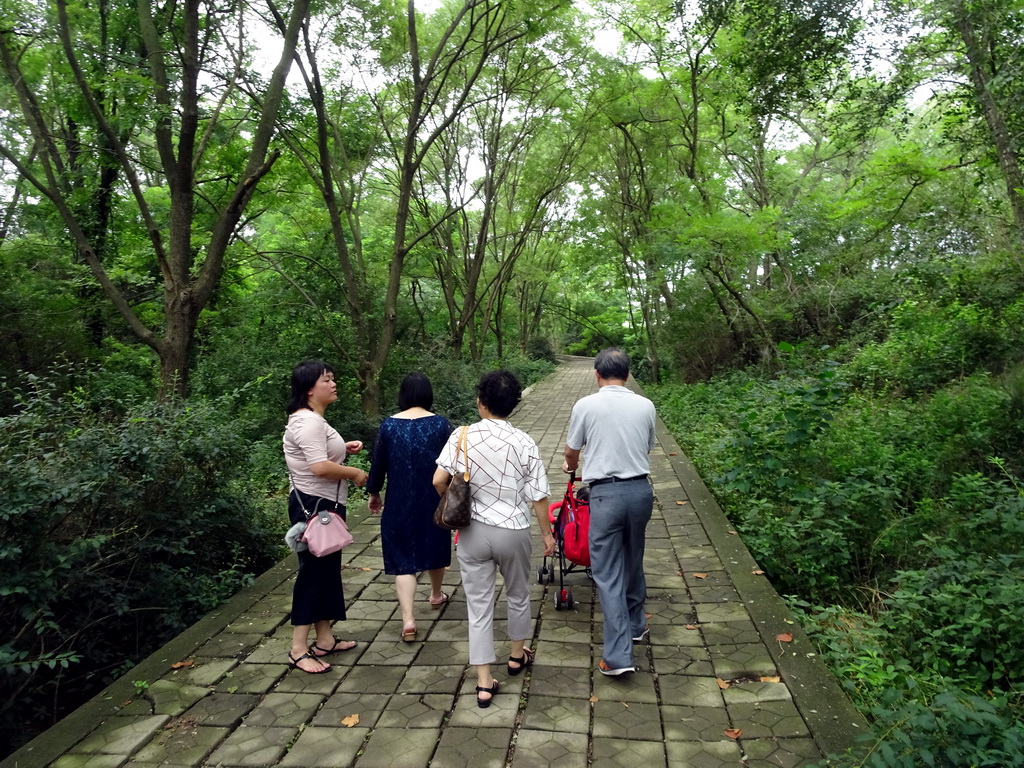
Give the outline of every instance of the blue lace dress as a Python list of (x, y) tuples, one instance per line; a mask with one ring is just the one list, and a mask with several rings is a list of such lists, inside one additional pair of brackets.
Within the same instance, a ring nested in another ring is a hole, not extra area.
[(453, 429), (446, 418), (436, 415), (414, 419), (388, 418), (381, 424), (373, 449), (372, 463), (366, 488), (369, 493), (380, 493), (387, 481), (387, 490), (381, 520), (382, 545), (385, 573), (391, 575), (410, 574), (449, 566), (451, 562), (451, 532), (433, 525), (433, 516), (439, 497), (432, 483), (436, 460)]

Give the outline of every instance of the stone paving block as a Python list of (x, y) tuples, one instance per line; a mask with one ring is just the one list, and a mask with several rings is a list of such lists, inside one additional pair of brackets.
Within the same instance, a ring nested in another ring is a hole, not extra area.
[(701, 623), (700, 629), (707, 646), (724, 645), (756, 644), (761, 642), (761, 637), (752, 621), (745, 620), (725, 623), (719, 622)]
[(372, 601), (359, 601), (346, 609), (346, 621), (390, 621), (397, 610), (397, 606), (394, 602)]
[(405, 667), (377, 665), (379, 666), (359, 666), (352, 669), (344, 679), (342, 689), (348, 691), (355, 691), (371, 693), (394, 693), (407, 672)]
[(396, 665), (407, 668), (419, 652), (419, 644), (423, 642), (423, 629), (420, 628), (420, 639), (411, 643), (402, 642), (397, 636), (393, 637), (385, 632), (381, 634), (368, 646), (360, 659), (360, 664), (381, 665)]
[(670, 767), (675, 768), (734, 768), (741, 765), (747, 765), (743, 761), (739, 744), (733, 740), (723, 741), (691, 742), (666, 742), (666, 749)]
[(750, 616), (745, 604), (738, 603), (695, 604), (696, 613), (699, 623), (744, 621), (750, 621)]
[(453, 694), (397, 694), (392, 696), (376, 724), (380, 727), (405, 728), (427, 728), (440, 729), (445, 717), (452, 708), (455, 698)]
[(741, 743), (745, 758), (744, 764), (750, 768), (803, 768), (820, 764), (822, 757), (813, 740), (808, 738), (770, 739), (755, 739), (751, 740), (741, 737)]
[(353, 565), (348, 563), (342, 564), (343, 583), (352, 586), (369, 584), (382, 574), (381, 566), (380, 562), (376, 563), (367, 563), (364, 565)]
[(371, 732), (369, 740), (357, 762), (358, 768), (410, 768), (414, 766), (426, 766), (437, 741), (437, 733), (431, 729), (376, 728)]
[(690, 587), (690, 593), (694, 603), (730, 603), (739, 602), (739, 595), (735, 588), (730, 585), (704, 585), (700, 586)]
[(191, 717), (198, 723), (205, 726), (233, 727), (239, 724), (244, 716), (257, 706), (259, 699), (258, 695), (240, 693), (232, 694), (215, 692), (196, 703), (186, 714)]
[[(511, 728), (492, 728), (450, 727), (442, 733), (436, 753), (430, 763), (431, 768), (504, 768), (512, 733)], [(425, 765), (425, 762), (416, 763), (410, 762), (400, 763), (401, 768), (408, 768), (413, 765)], [(358, 768), (365, 768), (361, 761)]]
[(653, 661), (654, 670), (658, 675), (679, 674), (695, 676), (713, 676), (714, 672), (708, 651), (702, 647), (652, 645), (651, 650)]
[(532, 668), (531, 679), (529, 691), (531, 698), (535, 695), (546, 696), (559, 696), (584, 699), (589, 698), (591, 690), (591, 672), (589, 668), (551, 666), (541, 665), (538, 660)]
[(647, 768), (665, 768), (666, 764), (665, 746), (659, 741), (647, 741), (629, 740), (625, 738), (603, 738), (596, 735), (593, 740), (593, 768), (636, 768), (640, 766)]
[[(601, 699), (593, 704), (593, 735), (596, 741), (597, 736), (624, 739), (662, 741), (662, 726), (658, 705), (652, 703), (632, 702), (610, 699)], [(633, 766), (641, 764), (638, 760)]]
[(773, 676), (778, 674), (776, 666), (766, 647), (760, 643), (755, 644), (731, 645), (716, 645), (710, 646), (709, 651), (716, 675), (726, 680), (750, 676)]
[(171, 721), (149, 742), (134, 755), (132, 763), (147, 762), (172, 766), (199, 766), (203, 761), (231, 732), (229, 728), (198, 726), (192, 718), (182, 717)]
[(52, 764), (52, 768), (119, 768), (127, 764), (128, 758), (123, 755), (91, 755), (70, 753), (61, 757)]
[(153, 715), (148, 717), (128, 718), (115, 717), (104, 722), (83, 741), (74, 748), (75, 753), (88, 754), (130, 755), (151, 739), (171, 718), (165, 715)]
[(228, 633), (245, 634), (257, 634), (266, 636), (271, 634), (284, 623), (285, 617), (280, 614), (262, 614), (253, 612), (240, 615), (235, 621), (226, 626), (223, 631)]
[(341, 728), (317, 727), (313, 726), (305, 728), (290, 749), (280, 762), (282, 766), (300, 766), (304, 768), (346, 768), (351, 765), (371, 729), (363, 727)]
[(639, 671), (634, 673), (611, 677), (603, 675), (595, 670), (592, 674), (594, 695), (601, 699), (631, 702), (641, 702), (652, 703), (658, 700), (654, 685), (653, 675), (647, 671)]
[(727, 706), (733, 704), (772, 701), (792, 700), (792, 695), (787, 686), (781, 682), (776, 683), (770, 682), (744, 682), (735, 684), (723, 692)]
[(248, 655), (264, 641), (265, 637), (259, 634), (227, 633), (218, 633), (196, 651), (194, 655), (200, 657), (242, 658)]
[(454, 642), (427, 642), (422, 645), (414, 663), (416, 665), (422, 664), (439, 666), (450, 665), (454, 662), (468, 663), (469, 651), (468, 640)]
[(260, 644), (246, 653), (234, 658), (241, 658), (244, 663), (273, 664), (287, 664), (287, 657), (290, 650), (290, 631), (287, 638), (283, 636), (264, 639)]
[(537, 730), (585, 734), (589, 731), (591, 705), (588, 698), (576, 698), (549, 696), (535, 696), (531, 694), (522, 727)]
[(507, 690), (503, 680), (500, 693), (492, 699), (492, 704), (487, 708), (479, 708), (476, 703), (475, 690), (459, 695), (449, 721), (449, 725), (454, 727), (507, 729), (513, 727), (519, 707), (519, 697), (516, 692)]
[(348, 667), (335, 665), (331, 662), (332, 666), (328, 672), (316, 674), (310, 674), (298, 669), (290, 669), (273, 690), (277, 693), (310, 693), (328, 696), (335, 692), (342, 684), (344, 676), (348, 671)]
[(714, 677), (700, 677), (681, 675), (659, 675), (658, 680), (659, 689), (662, 703), (668, 705), (715, 707), (725, 708), (725, 704), (721, 688)]
[(686, 602), (667, 602), (648, 599), (645, 604), (646, 609), (648, 626), (660, 628), (666, 625), (685, 625), (693, 623), (695, 618), (692, 606), (684, 594), (680, 599)]
[(724, 730), (732, 727), (726, 709), (721, 707), (663, 705), (661, 709), (666, 742), (683, 741), (712, 742), (722, 739)]
[[(703, 647), (706, 643), (699, 624), (689, 622), (673, 624), (658, 624), (647, 640), (651, 645), (684, 646), (696, 646)], [(688, 625), (694, 629), (687, 629)]]
[(245, 719), (245, 726), (298, 726), (307, 722), (327, 697), (310, 693), (274, 693), (267, 694)]
[(537, 642), (534, 646), (537, 655), (534, 668), (535, 672), (543, 668), (554, 667), (564, 668), (569, 667), (588, 669), (595, 663), (591, 657), (591, 648), (589, 643), (566, 643), (543, 639)]
[(562, 623), (557, 620), (549, 620), (545, 613), (545, 620), (538, 635), (539, 639), (543, 641), (589, 644), (592, 640), (592, 632), (590, 622), (586, 621), (573, 620)]
[[(438, 621), (430, 628), (428, 637), (431, 642), (437, 641), (450, 642), (466, 641), (468, 636), (468, 627), (465, 622), (457, 621)], [(500, 637), (496, 630), (495, 635), (496, 639)], [(421, 638), (426, 633), (421, 632)]]
[(209, 688), (186, 684), (175, 680), (161, 679), (151, 684), (147, 690), (145, 696), (152, 704), (153, 714), (161, 714), (176, 716), (186, 711), (198, 701), (212, 692)]
[(210, 763), (227, 768), (231, 766), (260, 766), (277, 764), (286, 752), (288, 745), (298, 732), (298, 728), (284, 727), (249, 727), (243, 726), (234, 730), (231, 734), (208, 758)]
[(220, 692), (232, 693), (266, 693), (286, 675), (288, 670), (284, 664), (260, 664), (240, 663), (223, 676), (217, 684), (215, 689)]
[(233, 659), (202, 658), (194, 661), (191, 666), (178, 669), (171, 669), (162, 679), (176, 682), (180, 684), (207, 687), (213, 686), (218, 682), (231, 670), (239, 664), (239, 660)]
[(398, 692), (408, 694), (433, 694), (456, 693), (460, 688), (466, 669), (465, 665), (436, 665), (418, 664), (409, 668), (399, 686)]
[(741, 729), (745, 738), (764, 738), (773, 737), (778, 738), (801, 737), (809, 736), (809, 731), (800, 713), (791, 701), (766, 701), (755, 703), (741, 703), (728, 706), (728, 711), (735, 727)]
[(374, 727), (392, 697), (386, 694), (371, 694), (356, 692), (338, 692), (327, 698), (320, 709), (313, 718), (312, 725), (319, 727), (347, 727), (341, 722), (344, 718), (354, 715), (359, 715), (359, 725), (366, 727)]
[(448, 622), (454, 622), (461, 623), (465, 629), (465, 622), (468, 621), (468, 613), (465, 601), (457, 601), (453, 599), (440, 611), (441, 615), (439, 618)]
[(574, 733), (556, 733), (534, 730), (524, 727), (518, 734), (512, 768), (587, 768), (588, 739), (586, 735)]

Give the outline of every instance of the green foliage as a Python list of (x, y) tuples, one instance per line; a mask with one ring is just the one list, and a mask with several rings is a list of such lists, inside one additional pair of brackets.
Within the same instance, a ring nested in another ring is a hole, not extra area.
[(968, 375), (1002, 357), (1005, 351), (997, 323), (991, 312), (980, 306), (956, 301), (944, 306), (926, 302), (906, 301), (893, 311), (893, 329), (885, 342), (864, 349), (850, 365), (849, 374), (851, 381), (859, 386), (904, 395), (933, 391), (950, 380)]
[(246, 473), (250, 444), (234, 413), (245, 390), (215, 400), (156, 403), (120, 398), (98, 386), (87, 372), (77, 371), (77, 388), (61, 396), (47, 379), (32, 378), (32, 389), (7, 394), (20, 403), (18, 413), (0, 419), (0, 495), (6, 500), (0, 512), (0, 623), (9, 629), (0, 640), (0, 684), (4, 693), (0, 713), (5, 729), (17, 719), (25, 736), (25, 720), (41, 719), (54, 702), (71, 702), (114, 677), (126, 662), (141, 658), (223, 601), (272, 563), (277, 549), (256, 511)]
[(857, 768), (964, 768), (968, 766), (980, 768), (1019, 768), (1024, 765), (1024, 722), (1020, 720), (1019, 703), (1008, 697), (980, 697), (951, 687), (928, 701), (900, 700), (896, 691), (891, 694), (895, 708), (880, 707), (875, 710), (876, 732), (863, 738), (861, 747), (847, 755), (834, 757), (828, 765)]

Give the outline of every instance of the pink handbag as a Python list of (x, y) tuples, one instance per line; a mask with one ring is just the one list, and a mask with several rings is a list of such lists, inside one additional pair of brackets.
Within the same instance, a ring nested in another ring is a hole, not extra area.
[(339, 551), (353, 542), (353, 537), (342, 517), (338, 514), (325, 510), (319, 510), (315, 516), (309, 518), (302, 539), (307, 545), (313, 556), (322, 557)]

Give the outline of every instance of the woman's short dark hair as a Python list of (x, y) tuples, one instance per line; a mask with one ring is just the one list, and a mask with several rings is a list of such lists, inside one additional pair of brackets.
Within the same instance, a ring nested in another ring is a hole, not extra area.
[(414, 372), (407, 375), (401, 383), (398, 394), (398, 406), (403, 411), (415, 407), (419, 407), (429, 411), (433, 404), (433, 392), (431, 383), (428, 377), (420, 372)]
[(494, 415), (500, 418), (507, 418), (519, 403), (521, 399), (522, 387), (517, 377), (511, 371), (502, 369), (486, 373), (481, 378), (477, 386), (477, 395), (481, 403)]
[(610, 347), (601, 351), (596, 357), (594, 367), (602, 379), (627, 380), (629, 375), (629, 358), (621, 349)]
[(324, 373), (334, 373), (334, 369), (325, 362), (317, 360), (307, 360), (297, 364), (293, 370), (291, 380), (291, 396), (286, 409), (288, 414), (294, 413), (295, 411), (309, 407), (308, 402), (309, 392)]

